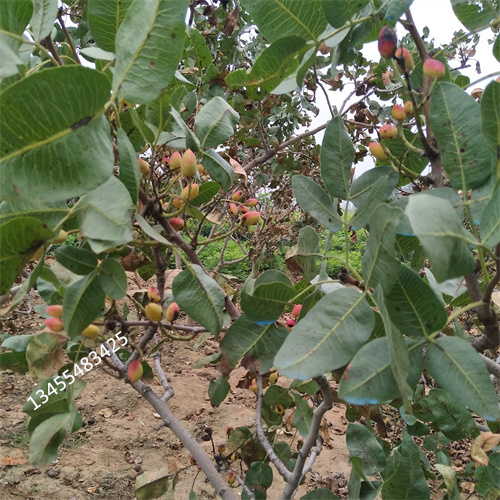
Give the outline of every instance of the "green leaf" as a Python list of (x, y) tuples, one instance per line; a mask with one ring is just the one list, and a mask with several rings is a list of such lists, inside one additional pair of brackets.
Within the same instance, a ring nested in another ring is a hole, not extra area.
[(443, 304), (433, 291), (417, 273), (406, 266), (402, 265), (396, 281), (391, 291), (385, 298), (388, 313), (392, 322), (407, 336), (427, 336), (442, 329), (447, 324), (447, 313)]
[(253, 487), (258, 486), (262, 488), (266, 489), (270, 488), (273, 482), (273, 475), (271, 467), (266, 463), (262, 461), (255, 461), (251, 463), (250, 467), (246, 473), (245, 478), (245, 484), (252, 489)]
[(281, 38), (293, 35), (303, 38), (305, 40), (317, 40), (327, 26), (326, 20), (323, 12), (321, 0), (309, 0), (306, 2), (298, 2), (294, 0), (243, 0), (242, 4), (246, 11), (250, 13), (253, 21), (258, 27), (262, 35), (271, 42)]
[(97, 257), (91, 252), (83, 248), (77, 248), (69, 245), (65, 245), (57, 248), (55, 252), (55, 256), (58, 262), (73, 273), (79, 275), (87, 275), (91, 273), (96, 269), (98, 262)]
[(349, 222), (352, 228), (357, 230), (365, 226), (369, 221), (376, 207), (382, 202), (388, 199), (398, 182), (398, 175), (389, 167), (377, 167), (377, 168), (369, 170), (363, 174), (352, 183), (349, 194), (349, 201), (353, 203), (357, 209), (355, 213)]
[(347, 428), (346, 433), (346, 443), (350, 453), (351, 457), (359, 457), (363, 462), (363, 471), (365, 475), (381, 474), (385, 470), (386, 460), (385, 454), (381, 445), (375, 436), (365, 426), (350, 423)]
[(27, 346), (30, 341), (34, 338), (34, 335), (15, 335), (3, 341), (1, 345), (2, 348), (6, 348), (18, 352), (22, 352), (26, 351)]
[[(494, 155), (498, 156), (498, 150), (500, 146), (500, 82), (496, 81), (492, 81), (485, 89), (482, 95), (480, 107), (481, 113), (482, 132), (486, 143)], [(499, 36), (496, 41), (500, 40)]]
[(109, 257), (102, 261), (99, 269), (98, 278), (100, 285), (104, 292), (113, 300), (120, 300), (125, 296), (127, 289), (127, 278), (123, 266), (117, 261)]
[(200, 141), (202, 147), (216, 147), (223, 143), (234, 134), (240, 118), (239, 115), (222, 97), (216, 96), (205, 104), (201, 110), (197, 115), (195, 121), (194, 130), (196, 135)]
[(222, 375), (216, 380), (210, 380), (209, 386), (208, 393), (212, 407), (218, 407), (224, 400), (228, 394), (231, 387), (229, 383), (228, 378)]
[(171, 245), (168, 240), (155, 230), (151, 226), (148, 221), (145, 220), (139, 213), (135, 213), (135, 218), (141, 229), (150, 237), (154, 240), (159, 242), (165, 245), (169, 246)]
[(305, 380), (318, 376), (346, 365), (369, 338), (375, 323), (374, 313), (362, 294), (351, 288), (345, 288), (333, 292), (322, 298), (291, 331), (275, 358), (275, 366), (279, 372), (291, 378)]
[(2, 54), (2, 58), (0, 62), (0, 78), (6, 78), (15, 75), (19, 72), (18, 67), (24, 63), (13, 49), (11, 49), (3, 35), (0, 38), (0, 50)]
[(412, 391), (408, 383), (408, 379), (410, 370), (410, 365), (408, 349), (400, 329), (392, 322), (387, 311), (386, 305), (384, 301), (384, 294), (381, 286), (378, 284), (372, 297), (381, 315), (386, 333), (389, 350), (389, 355), (391, 366), (391, 370), (398, 387), (400, 395), (405, 405), (405, 409), (409, 412), (408, 401), (411, 397)]
[(411, 500), (415, 499), (424, 500), (430, 499), (430, 491), (424, 473), (420, 464), (420, 454), (419, 449), (407, 431), (404, 430), (400, 450), (400, 458), (396, 469), (392, 475), (385, 479), (382, 488), (382, 497), (386, 500)]
[(26, 352), (19, 352), (13, 351), (11, 352), (4, 352), (0, 353), (0, 370), (10, 370), (16, 373), (23, 374), (27, 373), (29, 371), (29, 367), (26, 358)]
[(0, 95), (0, 169), (2, 173), (2, 182), (0, 186), (0, 200), (37, 202), (55, 202), (82, 195), (105, 182), (112, 174), (114, 161), (109, 123), (103, 115), (104, 105), (110, 96), (110, 85), (106, 76), (97, 71), (76, 65), (52, 68), (37, 72), (5, 89)]
[(116, 33), (126, 14), (133, 0), (90, 0), (88, 7), (88, 21), (92, 35), (97, 45), (102, 49), (111, 52), (115, 53), (115, 39)]
[(43, 245), (46, 240), (54, 237), (54, 232), (37, 219), (30, 217), (19, 217), (10, 220), (0, 225), (0, 295), (8, 293), (15, 279), (26, 263), (39, 247)]
[(126, 188), (118, 179), (112, 176), (106, 182), (83, 197), (74, 208), (79, 224), (81, 235), (87, 238), (91, 249), (96, 253), (100, 253), (112, 247), (120, 246), (132, 240), (132, 219), (131, 215), (132, 201)]
[(498, 18), (498, 14), (500, 7), (500, 2), (497, 0), (452, 0), (451, 3), (455, 14), (468, 30), (473, 31), (478, 31), (482, 28), (488, 26), (490, 22)]
[(252, 321), (243, 313), (236, 321), (232, 323), (222, 339), (220, 347), (231, 369), (235, 368), (238, 363), (243, 356), (247, 356), (259, 360), (259, 368), (261, 373), (268, 371), (273, 365), (274, 357), (284, 341), (287, 335), (287, 330), (274, 324), (260, 325)]
[(294, 35), (291, 35), (275, 41), (260, 54), (249, 73), (243, 69), (239, 69), (229, 74), (225, 79), (228, 86), (232, 88), (238, 88), (245, 87), (247, 95), (252, 99), (257, 99), (261, 92), (271, 92), (289, 75), (293, 73), (298, 68), (304, 54), (308, 48), (304, 39)]
[[(381, 337), (373, 340), (362, 347), (354, 357), (351, 363), (346, 369), (340, 382), (338, 393), (339, 397), (351, 404), (359, 405), (372, 404), (385, 404), (395, 399), (400, 395), (397, 383), (392, 372), (387, 337)], [(423, 362), (422, 353), (422, 341), (405, 339), (408, 351), (410, 370), (406, 380), (411, 389), (416, 385), (421, 375)]]
[(266, 391), (263, 398), (263, 404), (270, 406), (275, 405), (279, 403), (286, 409), (291, 407), (294, 401), (290, 395), (288, 389), (277, 385), (270, 385)]
[(57, 363), (63, 358), (63, 353), (56, 338), (49, 332), (42, 332), (35, 337), (27, 346), (26, 353), (26, 357), (30, 370), (30, 374), (35, 381), (43, 379), (54, 374), (61, 365)]
[(35, 0), (33, 12), (30, 23), (33, 36), (35, 41), (39, 41), (51, 34), (52, 29), (57, 15), (58, 5), (58, 0)]
[(126, 188), (130, 195), (133, 204), (136, 204), (138, 200), (138, 191), (141, 175), (141, 173), (137, 155), (131, 142), (123, 128), (117, 130), (117, 141), (120, 160), (119, 171), (119, 179)]
[(116, 60), (113, 76), (113, 88), (122, 98), (135, 103), (145, 103), (156, 98), (160, 93), (170, 82), (178, 65), (184, 47), (185, 33), (185, 17), (188, 4), (187, 0), (135, 0), (129, 8), (123, 21), (120, 25), (116, 34), (115, 45)]
[(194, 206), (199, 206), (203, 204), (208, 202), (214, 198), (220, 190), (220, 186), (217, 182), (213, 181), (207, 181), (200, 184), (199, 194), (189, 203)]
[(171, 481), (168, 468), (164, 467), (158, 470), (147, 471), (137, 476), (135, 484), (135, 490), (134, 492), (137, 499), (142, 500), (148, 500), (154, 498), (158, 498), (164, 495), (169, 489)]
[(67, 435), (71, 432), (76, 416), (76, 412), (70, 412), (55, 415), (46, 420), (38, 426), (36, 428), (31, 437), (30, 444), (30, 463), (35, 467), (41, 468), (53, 462), (57, 457), (59, 447)]
[(308, 282), (318, 274), (317, 261), (320, 255), (320, 240), (316, 231), (311, 226), (307, 226), (299, 230), (298, 244), (291, 247), (286, 251), (285, 258), (288, 270), (297, 267), (300, 272), (304, 275), (304, 279), (308, 281)]
[(332, 27), (336, 28), (340, 28), (349, 21), (354, 20), (359, 16), (361, 10), (364, 9), (369, 2), (369, 0), (322, 0), (322, 4), (324, 15)]
[(496, 60), (500, 62), (500, 37), (497, 36), (495, 41), (493, 45), (493, 56), (494, 56)]
[(301, 208), (310, 215), (324, 227), (332, 232), (338, 231), (342, 226), (342, 222), (337, 211), (337, 202), (334, 203), (325, 190), (312, 180), (307, 177), (300, 175), (294, 175), (292, 178), (292, 186), (293, 192)]
[(481, 238), (484, 245), (491, 247), (496, 246), (500, 241), (500, 189), (497, 189), (492, 195), (484, 210), (481, 220), (480, 227)]
[(95, 273), (93, 273), (83, 278), (69, 286), (66, 290), (64, 300), (63, 317), (62, 317), (65, 329), (70, 337), (74, 338), (82, 332), (100, 313), (105, 301), (105, 293), (102, 289)]
[(223, 291), (214, 279), (207, 275), (200, 266), (193, 264), (175, 277), (172, 286), (172, 290), (174, 297), (180, 308), (186, 312), (190, 317), (202, 325), (217, 337), (223, 324), (223, 312), (225, 297)]
[(487, 181), (493, 171), (496, 161), (481, 131), (482, 125), (480, 105), (468, 94), (457, 86), (449, 82), (439, 82), (434, 89), (430, 117), (430, 122), (436, 138), (440, 152), (443, 167), (450, 176), (453, 188), (465, 191), (479, 187)]
[(25, 200), (23, 201), (4, 202), (0, 203), (0, 223), (19, 217), (32, 217), (37, 219), (44, 223), (50, 228), (55, 228), (64, 217), (70, 212), (66, 202), (62, 201), (54, 203), (46, 203), (42, 204)]
[(473, 270), (475, 263), (474, 258), (468, 246), (475, 243), (472, 235), (463, 228), (450, 202), (424, 193), (416, 197), (410, 197), (405, 213), (410, 221), (414, 234), (418, 237), (431, 261), (433, 273), (438, 282), (457, 277), (461, 277)]
[[(15, 2), (0, 2), (0, 29), (17, 35), (22, 35), (24, 32), (32, 16), (33, 10), (33, 4), (32, 0), (19, 0)], [(3, 47), (9, 49), (17, 55), (21, 42), (6, 34), (0, 34), (0, 42)], [(10, 74), (17, 74), (17, 68), (15, 67), (15, 72)], [(2, 65), (5, 65), (4, 61), (2, 61)]]
[(306, 438), (311, 430), (312, 424), (313, 413), (313, 409), (309, 406), (308, 402), (304, 399), (299, 394), (293, 393), (293, 395), (295, 402), (296, 408), (293, 421), (293, 425), (297, 430), (302, 437)]
[(159, 132), (163, 131), (172, 130), (174, 120), (171, 114), (171, 109), (178, 110), (186, 94), (186, 87), (183, 86), (178, 87), (170, 93), (165, 91), (156, 99), (146, 104), (145, 117), (148, 123), (157, 127)]
[(205, 39), (197, 29), (189, 27), (188, 34), (198, 62), (203, 68), (208, 68), (212, 63), (212, 56), (209, 48)]
[[(268, 270), (250, 285), (243, 288), (240, 292), (240, 304), (243, 311), (250, 320), (260, 324), (268, 324), (273, 323), (279, 318), (288, 302), (295, 296), (295, 292), (289, 279), (283, 274), (275, 270)], [(268, 278), (272, 277), (272, 281)]]
[(462, 403), (458, 402), (450, 393), (442, 389), (432, 389), (425, 398), (428, 406), (434, 418), (439, 430), (450, 440), (458, 440), (471, 436), (475, 438), (479, 435), (479, 431), (474, 420), (469, 412)]
[(325, 187), (331, 196), (343, 199), (347, 199), (349, 190), (351, 173), (351, 168), (354, 158), (355, 151), (350, 138), (347, 133), (341, 116), (337, 115), (328, 123), (323, 140), (321, 150), (321, 174)]
[(425, 359), (425, 364), (429, 373), (438, 383), (461, 403), (487, 420), (496, 420), (500, 415), (497, 397), (496, 393), (483, 361), (480, 356), (468, 342), (459, 338), (442, 336), (429, 345)]
[(375, 288), (379, 283), (384, 292), (388, 293), (391, 289), (398, 275), (401, 265), (400, 261), (396, 259), (394, 249), (395, 249), (396, 231), (401, 218), (403, 214), (402, 210), (383, 204), (377, 207), (370, 220), (370, 232), (367, 241), (366, 250), (362, 258), (362, 269), (365, 282), (368, 287)]
[(205, 151), (202, 151), (203, 158), (202, 162), (204, 167), (209, 173), (211, 178), (219, 184), (225, 192), (231, 187), (231, 186), (234, 181), (235, 173), (231, 165), (225, 160), (214, 150), (209, 150)]

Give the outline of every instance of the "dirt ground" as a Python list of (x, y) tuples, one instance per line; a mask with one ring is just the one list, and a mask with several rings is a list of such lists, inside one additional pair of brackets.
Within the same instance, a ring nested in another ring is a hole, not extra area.
[[(188, 499), (192, 488), (200, 499), (216, 499), (215, 491), (195, 466), (190, 465), (190, 454), (171, 431), (164, 427), (159, 430), (154, 429), (160, 422), (154, 411), (132, 387), (103, 369), (102, 364), (85, 374), (86, 387), (75, 403), (83, 418), (83, 427), (67, 439), (60, 448), (58, 459), (50, 466), (40, 469), (33, 468), (29, 463), (29, 439), (27, 428), (29, 417), (21, 411), (35, 385), (28, 374), (21, 376), (8, 371), (0, 372), (0, 499), (66, 500), (109, 499), (125, 500), (134, 498), (135, 478), (144, 471), (155, 471), (166, 465), (171, 472), (180, 471), (174, 497), (180, 500)], [(195, 350), (193, 341), (188, 344), (175, 343), (163, 345), (162, 364), (176, 395), (168, 401), (174, 415), (194, 434), (207, 452), (211, 453), (211, 443), (201, 441), (205, 426), (212, 427), (215, 446), (227, 442), (226, 427), (248, 426), (251, 430), (255, 429), (256, 396), (249, 390), (236, 388), (238, 381), (247, 372), (239, 367), (230, 377), (231, 393), (219, 408), (212, 408), (208, 396), (209, 381), (217, 378), (219, 374), (214, 366), (194, 367), (195, 363), (218, 351), (218, 341), (211, 339)], [(347, 484), (350, 468), (348, 451), (345, 442), (346, 419), (344, 405), (336, 405), (326, 415), (329, 440), (296, 497), (318, 487), (328, 487), (341, 498), (347, 498)], [(34, 312), (28, 316), (12, 312), (9, 318), (2, 318), (1, 330), (5, 333), (28, 334), (39, 330), (44, 319)], [(267, 495), (270, 500), (278, 499), (284, 484), (274, 470), (275, 480)], [(287, 435), (283, 429), (280, 439), (289, 442), (294, 452), (300, 442), (300, 435)], [(151, 385), (158, 395), (164, 393), (156, 373)], [(279, 384), (286, 385), (289, 381), (280, 376)], [(234, 468), (237, 473), (242, 463), (234, 462)], [(239, 496), (242, 489), (238, 487), (233, 490)]]

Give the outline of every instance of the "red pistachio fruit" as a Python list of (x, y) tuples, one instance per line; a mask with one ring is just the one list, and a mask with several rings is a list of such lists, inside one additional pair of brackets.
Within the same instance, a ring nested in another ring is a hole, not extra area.
[(48, 315), (54, 318), (61, 318), (63, 313), (63, 306), (61, 305), (49, 305), (45, 310)]
[(396, 34), (392, 28), (388, 26), (384, 26), (379, 33), (378, 40), (378, 50), (382, 57), (387, 58), (391, 58), (394, 56), (397, 46), (397, 39)]
[(159, 303), (161, 299), (160, 298), (159, 291), (156, 287), (150, 286), (149, 285), (148, 292), (148, 296), (149, 300), (155, 303)]
[(64, 330), (63, 322), (60, 318), (50, 317), (51, 318), (47, 318), (44, 322), (47, 328), (53, 332), (60, 332)]
[(134, 383), (140, 379), (143, 375), (143, 367), (141, 362), (137, 360), (133, 360), (130, 364), (128, 368), (128, 376), (131, 383)]
[(180, 312), (180, 310), (177, 303), (176, 302), (172, 302), (166, 309), (165, 313), (165, 317), (166, 321), (170, 322), (174, 322), (179, 316)]
[(292, 311), (292, 315), (295, 320), (297, 320), (300, 314), (302, 307), (302, 306), (303, 305), (299, 304), (295, 306), (294, 307)]
[(246, 213), (241, 217), (242, 224), (245, 226), (256, 225), (260, 220), (260, 212), (254, 211), (250, 211)]
[(185, 224), (183, 219), (181, 218), (175, 217), (171, 219), (170, 218), (170, 223), (173, 228), (177, 231), (181, 230), (184, 226)]

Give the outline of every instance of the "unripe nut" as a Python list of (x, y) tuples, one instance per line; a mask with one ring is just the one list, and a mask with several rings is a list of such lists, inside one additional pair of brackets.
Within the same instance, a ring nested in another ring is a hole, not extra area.
[(143, 367), (141, 362), (137, 360), (133, 360), (130, 364), (128, 368), (128, 377), (131, 383), (134, 383), (140, 379), (143, 375)]
[(141, 173), (144, 174), (149, 174), (150, 171), (148, 162), (141, 158), (138, 159), (138, 160), (140, 167)]
[(161, 299), (160, 296), (159, 291), (156, 287), (150, 286), (148, 288), (148, 296), (149, 300), (155, 303), (159, 303)]
[(173, 322), (179, 317), (180, 311), (178, 304), (176, 302), (172, 302), (166, 309), (165, 314), (165, 320), (172, 323)]
[(404, 104), (404, 109), (407, 116), (411, 116), (413, 113), (413, 105), (411, 101), (406, 101)]
[(47, 318), (44, 322), (47, 328), (53, 332), (60, 332), (64, 330), (63, 322), (60, 318), (50, 317), (51, 318)]
[(180, 198), (185, 202), (192, 200), (198, 196), (199, 192), (199, 184), (194, 183), (189, 186), (184, 187), (182, 191), (181, 190)]
[(277, 381), (279, 378), (279, 374), (278, 372), (274, 372), (270, 374), (268, 378), (269, 384), (273, 385), (277, 383)]
[(243, 205), (241, 205), (238, 207), (238, 211), (242, 214), (248, 213), (250, 210), (247, 206)]
[(99, 335), (100, 331), (99, 328), (95, 325), (91, 324), (85, 328), (82, 332), (82, 335), (88, 338), (94, 339), (95, 338)]
[(258, 200), (255, 198), (251, 198), (247, 200), (247, 206), (249, 207), (253, 207), (257, 205), (258, 204)]
[(54, 318), (62, 318), (63, 310), (63, 306), (61, 305), (49, 305), (45, 310), (48, 315)]
[(183, 201), (180, 197), (177, 197), (173, 199), (172, 204), (176, 209), (178, 209), (182, 206), (184, 202)]
[(59, 244), (65, 242), (68, 236), (68, 233), (65, 231), (61, 229), (58, 234), (56, 238), (51, 242), (54, 244)]
[(260, 213), (256, 211), (252, 211), (245, 213), (241, 218), (242, 223), (244, 226), (257, 225), (260, 220)]
[(398, 104), (397, 104), (393, 106), (391, 114), (393, 118), (400, 122), (404, 121), (406, 117), (406, 113), (404, 107)]
[(189, 177), (193, 177), (198, 170), (198, 168), (195, 154), (193, 153), (191, 149), (187, 149), (184, 153), (181, 159), (181, 171), (184, 176)]
[(177, 231), (181, 230), (184, 226), (185, 224), (183, 219), (181, 218), (173, 217), (175, 218), (170, 219), (170, 223), (173, 228)]
[(394, 125), (388, 124), (384, 124), (379, 130), (379, 134), (382, 139), (390, 140), (396, 137), (398, 132), (397, 133), (397, 129)]
[(292, 311), (292, 315), (295, 320), (297, 320), (300, 314), (302, 307), (302, 306), (303, 305), (299, 304), (295, 306), (294, 307)]
[[(411, 71), (414, 67), (414, 63), (413, 58), (410, 52), (405, 48), (398, 48), (395, 53), (397, 71), (401, 74), (404, 73), (404, 69), (407, 71)], [(404, 68), (399, 64), (398, 59), (403, 59), (404, 63)]]
[(388, 159), (388, 158), (383, 148), (380, 143), (376, 142), (371, 142), (369, 145), (369, 149), (371, 153), (377, 160), (381, 160), (383, 161)]
[(379, 32), (378, 41), (378, 50), (382, 57), (387, 58), (391, 58), (394, 56), (397, 46), (397, 39), (396, 34), (392, 28), (388, 26), (384, 26)]
[(236, 192), (232, 195), (232, 200), (234, 201), (238, 201), (242, 198), (243, 194), (243, 191), (240, 190)]
[(229, 207), (228, 208), (230, 213), (234, 216), (236, 216), (238, 213), (238, 207), (233, 203), (229, 203)]
[(258, 387), (256, 379), (253, 379), (249, 387), (249, 390), (255, 393), (257, 393), (258, 389)]
[(157, 322), (162, 320), (163, 314), (163, 310), (161, 305), (153, 302), (146, 305), (145, 310), (146, 316), (149, 320)]
[(423, 73), (431, 78), (436, 78), (440, 80), (444, 78), (446, 69), (444, 64), (440, 61), (435, 59), (427, 59), (423, 65)]
[(174, 172), (180, 169), (181, 167), (181, 162), (182, 158), (181, 154), (177, 151), (176, 151), (170, 156), (169, 161), (169, 168)]

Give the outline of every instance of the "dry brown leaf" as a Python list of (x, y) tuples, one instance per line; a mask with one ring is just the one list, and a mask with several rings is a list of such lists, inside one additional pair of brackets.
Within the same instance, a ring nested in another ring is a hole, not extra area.
[(475, 88), (471, 93), (471, 95), (474, 99), (478, 99), (477, 100), (481, 98), (483, 93), (483, 89), (479, 88)]
[(392, 71), (388, 70), (382, 74), (382, 80), (385, 86), (390, 83), (392, 83), (393, 73)]
[(229, 158), (229, 161), (235, 172), (237, 177), (243, 178), (246, 184), (247, 178), (247, 174), (241, 164), (232, 158)]
[(487, 455), (485, 451), (478, 444), (474, 442), (471, 447), (471, 457), (476, 465), (482, 465), (487, 466), (489, 460)]
[(476, 438), (474, 442), (478, 444), (482, 449), (486, 451), (490, 451), (497, 446), (500, 442), (500, 434), (495, 434), (491, 432), (483, 432)]
[(23, 465), (27, 463), (27, 460), (21, 457), (12, 457), (6, 456), (8, 457), (3, 457), (0, 462), (0, 467), (12, 466), (19, 465)]

